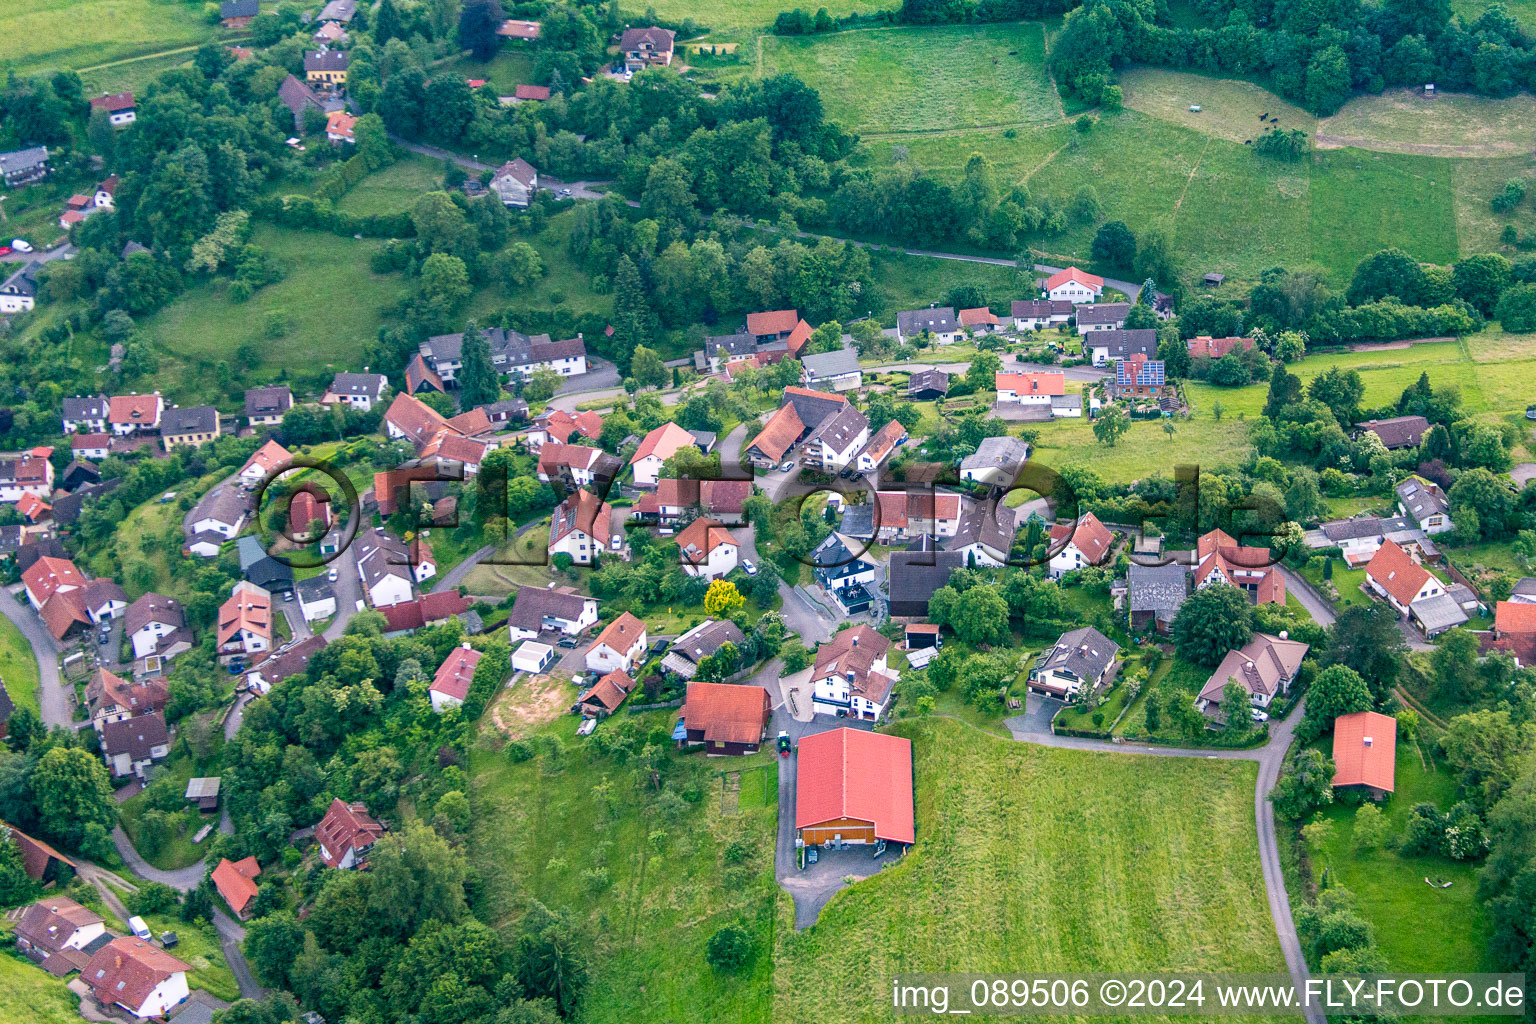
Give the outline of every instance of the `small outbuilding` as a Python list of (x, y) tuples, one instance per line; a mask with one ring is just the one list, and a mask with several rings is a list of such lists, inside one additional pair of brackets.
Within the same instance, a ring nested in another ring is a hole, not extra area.
[(553, 660), (554, 647), (530, 640), (525, 642), (513, 653), (511, 663), (514, 671), (537, 673), (544, 671)]
[(199, 777), (190, 779), (186, 788), (185, 799), (190, 803), (194, 803), (200, 811), (211, 811), (217, 809), (221, 784), (221, 777)]

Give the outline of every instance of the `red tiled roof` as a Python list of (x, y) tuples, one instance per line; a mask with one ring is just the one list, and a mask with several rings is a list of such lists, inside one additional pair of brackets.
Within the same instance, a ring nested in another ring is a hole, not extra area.
[(684, 563), (706, 560), (713, 550), (721, 545), (738, 546), (736, 542), (727, 529), (718, 521), (704, 517), (696, 519), (677, 535), (676, 540), (681, 551), (681, 557)]
[(490, 448), (486, 443), (462, 436), (451, 429), (447, 429), (436, 435), (422, 450), (420, 455), (424, 458), (434, 457), (462, 463), (468, 466), (478, 467), (483, 461)]
[(453, 649), (438, 669), (429, 689), (460, 701), (465, 700), (477, 667), (483, 656), (482, 652), (472, 649), (466, 645)]
[(449, 426), (461, 432), (465, 435), (471, 437), (491, 430), (493, 426), (489, 416), (483, 407), (478, 407), (459, 414), (447, 420)]
[(1113, 533), (1100, 522), (1092, 512), (1086, 512), (1074, 523), (1057, 524), (1051, 528), (1051, 547), (1069, 538), (1083, 554), (1088, 564), (1097, 564), (1104, 558), (1113, 542)]
[(778, 461), (806, 429), (792, 405), (786, 404), (774, 413), (757, 436), (753, 438), (743, 450), (755, 448), (771, 461)]
[(799, 358), (801, 352), (813, 333), (813, 329), (805, 320), (801, 319), (786, 340), (787, 348), (790, 358)]
[(385, 422), (392, 425), (416, 445), (424, 445), (440, 431), (447, 427), (447, 420), (429, 406), (409, 394), (397, 393), (384, 416)]
[(330, 502), (318, 500), (313, 492), (304, 489), (293, 495), (288, 510), (290, 534), (303, 534), (312, 522), (319, 521), (324, 525), (330, 525)]
[(623, 672), (615, 670), (601, 677), (582, 700), (583, 704), (595, 703), (610, 713), (617, 709), (627, 695), (634, 687), (634, 681)]
[(237, 915), (243, 915), (250, 902), (256, 898), (259, 886), (252, 880), (262, 872), (254, 856), (249, 856), (237, 862), (233, 862), (226, 858), (222, 859), (211, 874), (210, 878), (221, 896)]
[(911, 741), (902, 737), (845, 728), (804, 736), (799, 743), (796, 796), (796, 828), (801, 829), (848, 818), (872, 823), (877, 838), (910, 845), (915, 839), (915, 823)]
[(89, 102), (93, 108), (102, 109), (112, 113), (135, 108), (135, 101), (132, 92), (120, 93), (91, 98)]
[(1254, 339), (1250, 337), (1241, 337), (1231, 336), (1220, 338), (1214, 338), (1210, 336), (1199, 336), (1187, 340), (1186, 345), (1190, 357), (1205, 357), (1218, 359), (1226, 355), (1235, 347), (1240, 347), (1245, 350), (1251, 350), (1254, 345)]
[(1430, 573), (1412, 560), (1407, 552), (1392, 540), (1385, 540), (1366, 566), (1367, 576), (1378, 584), (1403, 606), (1407, 606), (1431, 577)]
[(358, 118), (342, 110), (331, 111), (327, 116), (326, 134), (336, 134), (345, 139), (353, 138), (353, 129)]
[(109, 399), (108, 421), (115, 424), (134, 425), (142, 425), (153, 424), (162, 405), (159, 395), (143, 395), (113, 396)]
[(28, 877), (36, 881), (41, 881), (50, 861), (57, 860), (73, 868), (77, 866), (75, 862), (44, 842), (30, 836), (0, 820), (0, 829), (8, 829), (21, 853), (24, 869)]
[(39, 610), (39, 615), (55, 640), (62, 640), (77, 626), (89, 626), (91, 621), (84, 607), (82, 597), (83, 593), (79, 588), (68, 591), (55, 593), (45, 601)]
[(1075, 267), (1069, 267), (1050, 276), (1044, 284), (1047, 291), (1058, 287), (1070, 281), (1074, 281), (1094, 289), (1102, 289), (1104, 282), (1103, 278), (1083, 271)]
[(525, 84), (521, 84), (516, 87), (515, 93), (516, 99), (525, 100), (543, 101), (550, 99), (551, 91), (548, 86), (544, 86)]
[(286, 464), (292, 457), (290, 452), (275, 441), (269, 440), (262, 445), (247, 461), (242, 468), (242, 472), (253, 465), (268, 473), (279, 466)]
[(689, 732), (702, 731), (705, 742), (712, 743), (730, 743), (751, 745), (759, 742), (771, 711), (771, 703), (767, 692), (762, 686), (713, 683), (690, 682), (687, 687), (685, 702), (682, 710), (686, 728)]
[(1063, 396), (1065, 392), (1063, 372), (1015, 373), (1000, 373), (995, 373), (995, 389), (999, 391), (1009, 390), (1024, 395)]
[(794, 330), (800, 320), (798, 311), (794, 309), (752, 313), (747, 316), (747, 333), (757, 336), (775, 335)]
[(1334, 786), (1363, 785), (1388, 792), (1394, 791), (1396, 719), (1370, 710), (1338, 716), (1334, 723), (1333, 758), (1336, 770), (1333, 782)]
[(315, 839), (322, 847), (322, 860), (329, 866), (335, 866), (349, 849), (359, 853), (368, 849), (385, 829), (367, 811), (362, 803), (349, 804), (335, 797), (326, 814), (316, 826)]
[(1513, 634), (1536, 633), (1536, 604), (1530, 604), (1505, 601), (1500, 601), (1496, 603), (1495, 616), (1495, 630), (1500, 634)]
[(217, 643), (221, 646), (225, 644), (242, 629), (270, 639), (272, 634), (272, 612), (270, 595), (250, 583), (242, 581), (236, 584), (233, 593), (219, 609)]
[(627, 653), (638, 642), (643, 643), (646, 635), (646, 627), (644, 622), (626, 610), (606, 626), (593, 642), (592, 649), (605, 645), (622, 655)]
[(190, 966), (153, 945), (135, 937), (118, 937), (98, 950), (81, 973), (81, 979), (91, 987), (97, 1000), (105, 1005), (119, 1004), (136, 1009), (141, 1006), (154, 990), (174, 974), (191, 970)]
[(105, 449), (110, 447), (111, 439), (110, 435), (103, 433), (92, 433), (88, 434), (77, 434), (72, 438), (71, 445), (72, 451), (78, 451), (94, 449)]
[(444, 391), (445, 387), (441, 377), (427, 365), (424, 357), (418, 352), (407, 365), (405, 372), (406, 389), (408, 394), (414, 395), (426, 385), (431, 385), (436, 391)]
[(679, 451), (696, 444), (693, 435), (674, 422), (669, 421), (647, 433), (640, 443), (631, 460), (631, 466), (652, 455), (664, 460)]
[(26, 588), (39, 602), (45, 601), (62, 587), (83, 587), (87, 581), (71, 560), (43, 555), (24, 572), (22, 578)]
[(973, 308), (960, 310), (958, 316), (960, 325), (964, 327), (982, 324), (997, 325), (1001, 324), (1001, 320), (986, 307)]
[(909, 436), (906, 428), (898, 421), (893, 419), (873, 435), (860, 455), (869, 457), (877, 464), (884, 461), (900, 440)]

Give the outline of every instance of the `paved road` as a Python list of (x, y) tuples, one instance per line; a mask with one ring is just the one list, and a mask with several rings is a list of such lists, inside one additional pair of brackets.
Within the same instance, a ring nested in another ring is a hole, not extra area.
[(1276, 565), (1286, 585), (1287, 592), (1295, 595), (1303, 607), (1314, 620), (1325, 627), (1331, 625), (1335, 620), (1335, 614), (1331, 605), (1313, 590), (1309, 584), (1288, 567), (1281, 565)]
[(333, 587), (338, 611), (332, 622), (324, 631), (322, 635), (328, 642), (341, 638), (351, 617), (356, 614), (357, 602), (362, 599), (363, 593), (357, 567), (354, 543), (341, 552), (336, 559), (329, 564), (337, 569), (338, 578)]
[[(779, 590), (783, 603), (780, 613), (788, 629), (798, 633), (805, 644), (812, 647), (829, 639), (837, 625), (837, 620), (810, 599), (800, 588), (791, 586), (781, 579), (779, 585)], [(733, 535), (737, 538), (741, 548), (741, 557), (759, 564), (764, 563), (756, 548), (755, 528), (744, 528), (734, 531)]]
[(61, 684), (58, 665), (58, 650), (52, 637), (23, 595), (19, 599), (13, 594), (0, 592), (0, 610), (18, 629), (33, 651), (38, 665), (40, 678), (39, 697), (42, 721), (47, 729), (56, 726), (71, 728), (73, 723), (68, 699)]

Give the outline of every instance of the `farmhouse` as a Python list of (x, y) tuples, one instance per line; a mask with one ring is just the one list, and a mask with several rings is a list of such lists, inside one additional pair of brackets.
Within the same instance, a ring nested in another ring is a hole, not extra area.
[(621, 517), (616, 517), (611, 506), (589, 490), (579, 489), (570, 494), (552, 513), (547, 550), (550, 557), (560, 554), (568, 555), (574, 564), (593, 565), (601, 554), (608, 553), (623, 558), (626, 540)]
[(1419, 476), (1411, 476), (1395, 487), (1398, 507), (1401, 514), (1412, 519), (1425, 534), (1433, 535), (1451, 530), (1455, 526), (1449, 515), (1449, 503), (1444, 492), (1438, 485)]
[(744, 500), (752, 495), (753, 483), (748, 480), (700, 480), (663, 478), (658, 480), (655, 492), (641, 495), (634, 507), (634, 516), (648, 519), (652, 517), (662, 526), (674, 525), (687, 516), (702, 512), (726, 525), (740, 525), (745, 521)]
[(1130, 303), (1104, 303), (1085, 305), (1076, 310), (1076, 322), (1078, 335), (1083, 336), (1096, 332), (1122, 329), (1127, 315), (1130, 310)]
[(735, 569), (739, 563), (739, 544), (722, 524), (709, 518), (699, 518), (692, 522), (677, 535), (682, 570), (688, 575), (710, 580), (722, 578)]
[(873, 472), (881, 466), (897, 448), (906, 442), (909, 436), (907, 430), (899, 421), (892, 419), (871, 437), (856, 457), (856, 465), (859, 472), (865, 474)]
[(1395, 790), (1395, 751), (1397, 722), (1393, 717), (1371, 711), (1363, 711), (1339, 716), (1334, 720), (1333, 760), (1335, 767), (1334, 788), (1357, 787), (1372, 799), (1380, 800)]
[(756, 753), (765, 735), (771, 711), (771, 701), (768, 693), (762, 686), (691, 682), (687, 686), (681, 721), (684, 742), (690, 746), (703, 745), (707, 754), (712, 756), (731, 755), (735, 756)]
[(797, 845), (839, 847), (849, 844), (912, 843), (916, 839), (911, 742), (907, 738), (847, 728), (804, 736), (799, 743), (795, 817)]
[(322, 862), (329, 867), (345, 870), (361, 866), (378, 838), (385, 830), (384, 826), (371, 816), (363, 803), (347, 803), (338, 798), (334, 798), (327, 812), (316, 826), (314, 834)]
[(216, 439), (221, 435), (218, 411), (211, 405), (185, 408), (173, 407), (164, 412), (161, 427), (161, 439), (164, 450), (168, 453), (177, 445), (197, 446)]
[(1038, 330), (1067, 323), (1074, 316), (1074, 304), (1069, 300), (1036, 299), (1034, 300), (1014, 300), (1010, 307), (1010, 314), (1017, 330)]
[(345, 88), (349, 61), (348, 51), (327, 49), (323, 47), (317, 51), (306, 51), (303, 56), (303, 63), (306, 77), (306, 83), (312, 87), (324, 87), (334, 89)]
[(689, 630), (672, 643), (662, 661), (662, 668), (681, 679), (692, 679), (697, 673), (699, 664), (706, 658), (715, 655), (727, 642), (738, 647), (746, 641), (739, 627), (729, 620), (717, 620), (707, 619)]
[(86, 689), (86, 698), (92, 725), (100, 734), (108, 723), (121, 721), (140, 715), (163, 711), (169, 701), (169, 689), (167, 681), (161, 676), (131, 683), (102, 667), (96, 667)]
[(1374, 433), (1389, 451), (1407, 448), (1417, 448), (1422, 442), (1423, 436), (1431, 427), (1425, 416), (1412, 415), (1384, 419), (1364, 421), (1356, 425), (1360, 433)]
[(48, 155), (46, 147), (36, 146), (14, 151), (0, 152), (0, 179), (6, 187), (18, 187), (43, 178), (48, 172)]
[(541, 632), (556, 631), (573, 637), (596, 623), (598, 603), (596, 599), (582, 596), (571, 587), (555, 588), (553, 584), (548, 588), (520, 586), (507, 620), (511, 641), (536, 640)]
[(680, 451), (696, 446), (695, 438), (686, 430), (671, 420), (646, 433), (630, 460), (636, 486), (645, 487), (656, 487), (664, 462)]
[(946, 345), (960, 341), (964, 333), (952, 307), (930, 307), (926, 309), (904, 311), (897, 314), (897, 337), (903, 344), (918, 344), (926, 331), (933, 344)]
[(1127, 359), (1138, 354), (1150, 359), (1157, 356), (1157, 331), (1151, 328), (1126, 330), (1114, 329), (1095, 332), (1084, 337), (1083, 344), (1084, 350), (1091, 358), (1093, 365), (1102, 366), (1111, 361)]
[(598, 635), (584, 657), (588, 672), (604, 673), (619, 671), (632, 676), (638, 668), (647, 648), (647, 632), (644, 622), (626, 610), (606, 626)]
[(1225, 687), (1230, 682), (1236, 682), (1246, 690), (1254, 707), (1266, 709), (1276, 696), (1288, 693), (1310, 645), (1279, 636), (1256, 633), (1241, 649), (1230, 650), (1205, 684), (1197, 699), (1197, 706), (1209, 716), (1219, 719), (1221, 702)]
[(115, 93), (90, 98), (89, 104), (93, 111), (100, 110), (107, 114), (109, 122), (114, 128), (123, 127), (133, 122), (136, 117), (136, 104), (132, 92)]
[(1244, 351), (1251, 351), (1255, 343), (1253, 338), (1230, 336), (1216, 339), (1206, 334), (1186, 340), (1186, 349), (1191, 358), (1201, 358), (1220, 359), (1235, 348)]
[(1028, 443), (1019, 438), (1004, 435), (983, 439), (975, 453), (962, 459), (959, 465), (961, 480), (1006, 488), (1013, 487), (1020, 471), (1027, 461), (1030, 449)]
[(1031, 691), (1047, 696), (1069, 699), (1085, 686), (1091, 690), (1096, 689), (1112, 677), (1120, 647), (1091, 626), (1061, 634), (1055, 646), (1043, 654), (1036, 666), (1030, 672), (1028, 687)]
[(165, 1016), (171, 1008), (185, 1000), (190, 995), (185, 973), (193, 968), (149, 942), (133, 937), (118, 937), (96, 951), (81, 973), (80, 979), (90, 988), (95, 999), (104, 1007), (118, 1006), (140, 1019)]
[(253, 879), (262, 872), (254, 856), (248, 856), (238, 862), (223, 857), (210, 874), (210, 879), (221, 897), (239, 920), (248, 920), (251, 907), (258, 893), (258, 885)]
[(1194, 573), (1195, 589), (1201, 589), (1214, 583), (1223, 583), (1242, 588), (1255, 604), (1285, 604), (1285, 583), (1275, 559), (1268, 548), (1241, 546), (1229, 535), (1219, 529), (1198, 537), (1196, 553), (1197, 563)]
[(461, 706), (466, 699), (477, 668), (483, 656), (482, 652), (473, 649), (467, 641), (452, 650), (439, 667), (429, 687), (429, 699), (434, 712), (441, 713), (449, 708)]
[(1104, 279), (1096, 275), (1090, 274), (1075, 267), (1069, 267), (1052, 275), (1043, 282), (1043, 290), (1048, 299), (1058, 301), (1066, 301), (1076, 305), (1093, 302), (1103, 294)]
[(1144, 565), (1133, 560), (1127, 570), (1127, 604), (1131, 629), (1138, 631), (1153, 629), (1160, 633), (1168, 634), (1172, 623), (1187, 596), (1188, 588), (1185, 568), (1177, 563), (1154, 566)]
[(811, 678), (813, 686), (812, 708), (815, 713), (878, 721), (886, 707), (900, 673), (888, 665), (887, 655), (892, 642), (868, 626), (861, 624), (837, 633), (818, 649)]
[[(1050, 530), (1050, 548), (1056, 552), (1049, 560), (1049, 573), (1054, 578), (1058, 578), (1066, 573), (1102, 563), (1113, 547), (1114, 535), (1092, 512), (1086, 512), (1075, 521), (1056, 524)], [(1062, 544), (1058, 551), (1057, 544)]]

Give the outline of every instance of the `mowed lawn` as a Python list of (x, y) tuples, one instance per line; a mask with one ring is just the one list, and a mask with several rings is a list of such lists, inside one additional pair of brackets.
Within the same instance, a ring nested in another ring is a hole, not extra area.
[(175, 0), (14, 0), (0, 5), (0, 38), (6, 41), (0, 48), (0, 70), (27, 72), (60, 69), (76, 69), (200, 43), (217, 35), (220, 29), (205, 22), (201, 9)]
[[(677, 22), (690, 18), (698, 25), (710, 29), (710, 38), (742, 36), (745, 30), (752, 32), (769, 28), (781, 11), (792, 10), (797, 5), (779, 0), (656, 0), (647, 4), (661, 18)], [(872, 13), (890, 6), (888, 0), (831, 0), (825, 4), (819, 1), (814, 6), (801, 4), (801, 8), (812, 14), (824, 7), (833, 18), (853, 13)]]
[[(689, 801), (681, 815), (670, 820), (657, 815), (647, 777), (633, 766), (591, 755), (591, 743), (573, 736), (577, 719), (563, 713), (542, 731), (561, 740), (566, 753), (558, 765), (537, 759), (514, 765), (504, 755), (476, 749), (470, 764), (477, 825), (468, 847), (485, 889), (483, 920), (511, 930), (531, 898), (554, 910), (568, 909), (596, 935), (597, 950), (579, 1019), (588, 1024), (769, 1022), (772, 998), (774, 931), (789, 927), (789, 899), (774, 884), (773, 862), (777, 807), (776, 769), (771, 751), (741, 759), (672, 754), (665, 784)], [(733, 922), (746, 929), (753, 942), (753, 963), (735, 976), (714, 973), (705, 960), (705, 944), (718, 929)], [(638, 721), (642, 744), (654, 741), (666, 749), (676, 712), (652, 712), (633, 719), (623, 714), (597, 727), (614, 730), (620, 721)], [(734, 810), (723, 796), (741, 786)], [(767, 778), (728, 776), (748, 769)], [(606, 804), (593, 787), (608, 789)], [(481, 725), (489, 732), (494, 711)]]
[(1038, 23), (863, 30), (800, 38), (764, 37), (761, 42), (763, 75), (792, 72), (819, 91), (829, 118), (849, 130), (865, 133), (896, 133), (985, 126), (1042, 124), (1061, 119), (1059, 99), (1044, 66), (1043, 30)]
[(901, 722), (892, 729), (913, 739), (918, 843), (902, 861), (834, 896), (812, 929), (784, 936), (776, 958), (774, 1020), (876, 1021), (889, 1019), (889, 978), (899, 972), (1284, 971), (1284, 965), (1266, 902), (1257, 849), (1253, 804), (1256, 765), (1247, 762), (1138, 756), (1048, 749), (992, 737), (953, 721), (928, 719)]
[[(240, 345), (253, 344), (261, 359), (256, 371), (285, 368), (292, 374), (319, 379), (339, 370), (360, 370), (363, 350), (382, 322), (382, 308), (395, 300), (404, 284), (402, 277), (374, 275), (369, 268), (369, 256), (382, 243), (258, 224), (251, 240), (279, 256), (288, 270), (284, 280), (257, 290), (245, 304), (230, 301), (226, 282), (200, 282), (164, 309), (139, 323), (162, 357), (158, 383), (162, 390), (173, 391), (184, 404), (193, 399), (194, 382), (213, 383), (212, 369), (220, 361), (232, 362)], [(268, 339), (264, 331), (267, 312), (283, 310), (290, 326), (285, 337)]]
[(27, 707), (36, 712), (40, 711), (38, 692), (39, 678), (37, 662), (32, 649), (20, 631), (8, 618), (0, 617), (0, 679), (13, 703), (18, 707)]
[(0, 956), (0, 1019), (8, 1021), (26, 1021), (30, 1024), (77, 1024), (81, 1019), (78, 1010), (79, 1000), (68, 991), (65, 980), (53, 978), (39, 967), (16, 956)]
[(443, 189), (444, 168), (441, 161), (413, 154), (407, 154), (390, 165), (370, 174), (350, 190), (336, 206), (341, 211), (360, 216), (406, 212), (424, 193)]
[(1249, 450), (1246, 425), (1225, 414), (1219, 423), (1210, 411), (1199, 411), (1188, 421), (1174, 420), (1175, 433), (1169, 438), (1159, 420), (1133, 420), (1129, 430), (1112, 448), (1100, 444), (1093, 434), (1091, 422), (1085, 417), (1027, 424), (1039, 437), (1029, 461), (1058, 470), (1074, 465), (1090, 468), (1108, 483), (1127, 483), (1156, 475), (1172, 479), (1175, 465), (1199, 465), (1206, 473), (1223, 466), (1240, 465)]

